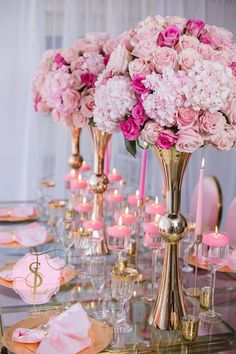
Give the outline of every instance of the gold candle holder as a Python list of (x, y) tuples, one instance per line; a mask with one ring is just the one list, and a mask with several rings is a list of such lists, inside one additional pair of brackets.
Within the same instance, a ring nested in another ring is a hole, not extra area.
[(205, 309), (209, 309), (210, 304), (211, 292), (211, 288), (207, 286), (206, 287), (202, 287), (200, 290), (200, 306)]
[(198, 333), (199, 321), (199, 317), (197, 316), (191, 315), (187, 315), (181, 319), (181, 324), (182, 338), (188, 341), (194, 341), (197, 337)]

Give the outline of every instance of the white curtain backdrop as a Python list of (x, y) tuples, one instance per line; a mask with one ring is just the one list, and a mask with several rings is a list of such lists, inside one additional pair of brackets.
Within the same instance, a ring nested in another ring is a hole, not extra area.
[[(70, 46), (76, 38), (83, 36), (87, 31), (107, 31), (113, 37), (132, 26), (148, 15), (176, 15), (201, 19), (210, 24), (214, 24), (228, 28), (236, 35), (236, 25), (235, 21), (236, 7), (236, 0), (77, 0), (0, 0), (0, 41), (2, 48), (0, 59), (1, 74), (0, 87), (0, 164), (1, 168), (0, 179), (0, 200), (19, 200), (34, 199), (36, 188), (41, 178), (53, 178), (57, 183), (56, 196), (64, 197), (63, 176), (67, 168), (67, 160), (70, 150), (70, 134), (66, 129), (54, 123), (50, 117), (41, 116), (33, 111), (32, 97), (30, 90), (30, 79), (42, 52), (47, 48), (62, 46)], [(230, 201), (236, 194), (236, 155), (235, 151), (224, 153), (209, 148), (202, 149), (195, 153), (190, 161), (183, 184), (182, 208), (186, 213), (193, 189), (198, 179), (201, 158), (205, 156), (207, 174), (214, 174), (220, 181), (223, 191), (224, 205), (226, 209)], [(112, 142), (112, 167), (116, 167), (124, 175), (133, 191), (137, 190), (140, 168), (140, 152), (135, 160), (125, 152), (122, 136), (115, 135)], [(146, 188), (147, 194), (161, 195), (162, 179), (159, 167), (151, 151), (148, 154), (148, 162)], [(88, 162), (92, 164), (92, 153), (87, 134), (84, 128), (82, 139), (82, 154)]]

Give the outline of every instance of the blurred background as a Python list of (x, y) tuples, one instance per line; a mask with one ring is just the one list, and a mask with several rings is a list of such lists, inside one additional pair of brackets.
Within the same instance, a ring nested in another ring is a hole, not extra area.
[[(56, 197), (65, 197), (63, 176), (68, 168), (67, 159), (70, 152), (71, 138), (69, 130), (55, 123), (50, 115), (44, 116), (34, 112), (31, 90), (31, 77), (40, 59), (41, 55), (45, 49), (71, 46), (78, 37), (84, 36), (86, 32), (95, 31), (108, 32), (112, 38), (128, 29), (149, 15), (154, 16), (158, 14), (164, 16), (178, 15), (188, 18), (195, 18), (203, 20), (207, 23), (228, 28), (236, 35), (236, 0), (53, 0), (0, 0), (0, 41), (1, 45), (0, 66), (1, 70), (0, 93), (0, 201), (19, 200), (30, 200), (35, 199), (35, 192), (41, 180), (47, 178), (54, 179), (56, 183)], [(190, 161), (183, 184), (182, 203), (182, 209), (187, 212), (194, 187), (198, 180), (199, 171), (202, 157), (205, 157), (206, 173), (215, 175), (219, 179), (223, 192), (225, 210), (236, 195), (236, 151), (218, 152), (212, 148), (201, 149), (195, 153)], [(128, 155), (125, 150), (122, 136), (117, 134), (113, 137), (112, 148), (112, 160), (111, 167), (115, 167), (127, 180), (132, 191), (137, 190), (140, 170), (140, 151), (136, 159)], [(162, 182), (161, 172), (153, 154), (149, 150), (146, 183), (147, 194), (157, 195), (161, 196)], [(92, 147), (85, 127), (82, 133), (82, 142), (81, 147), (83, 158), (92, 165)]]

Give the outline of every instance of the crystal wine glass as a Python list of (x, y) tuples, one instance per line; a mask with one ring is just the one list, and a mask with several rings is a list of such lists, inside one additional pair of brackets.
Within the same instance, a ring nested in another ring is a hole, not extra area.
[(97, 309), (94, 313), (93, 315), (96, 319), (100, 320), (103, 318), (103, 314), (102, 309), (100, 305), (101, 299), (101, 294), (103, 289), (105, 285), (106, 277), (106, 258), (101, 256), (97, 257), (93, 257), (90, 262), (90, 275), (92, 286), (97, 295), (98, 303)]

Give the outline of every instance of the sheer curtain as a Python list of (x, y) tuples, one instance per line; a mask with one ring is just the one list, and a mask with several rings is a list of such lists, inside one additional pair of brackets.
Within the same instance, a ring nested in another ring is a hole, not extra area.
[[(55, 178), (57, 185), (56, 195), (64, 197), (63, 182), (63, 175), (67, 168), (67, 159), (70, 149), (70, 134), (66, 129), (54, 123), (50, 117), (43, 117), (33, 112), (32, 101), (30, 90), (30, 77), (43, 51), (48, 47), (70, 46), (74, 40), (89, 31), (107, 31), (113, 37), (134, 25), (148, 15), (176, 15), (202, 19), (208, 23), (226, 27), (236, 34), (236, 28), (234, 16), (236, 12), (236, 0), (230, 0), (91, 0), (13, 0), (9, 1), (0, 1), (0, 21), (2, 29), (0, 33), (1, 42), (4, 48), (0, 60), (2, 71), (0, 85), (1, 90), (0, 101), (1, 122), (0, 137), (0, 162), (3, 170), (0, 176), (0, 200), (16, 200), (34, 198), (36, 186), (41, 178)], [(194, 186), (197, 182), (202, 155), (206, 157), (206, 173), (217, 175), (223, 188), (224, 203), (225, 207), (236, 194), (235, 151), (224, 153), (209, 148), (196, 151), (190, 161), (183, 185), (182, 205), (186, 212)], [(122, 137), (117, 133), (112, 140), (112, 164), (123, 173), (133, 190), (137, 189), (140, 169), (140, 151), (136, 159), (128, 155), (125, 150)], [(151, 151), (149, 150), (146, 189), (148, 194), (161, 194), (162, 178), (158, 165)], [(92, 152), (87, 133), (85, 128), (82, 135), (82, 152), (87, 161), (92, 164)]]

